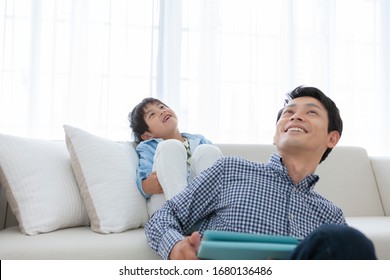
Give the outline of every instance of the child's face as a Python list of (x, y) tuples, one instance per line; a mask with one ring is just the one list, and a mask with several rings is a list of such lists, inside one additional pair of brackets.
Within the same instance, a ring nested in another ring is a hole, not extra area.
[(151, 138), (158, 138), (169, 139), (173, 133), (177, 130), (178, 125), (178, 121), (177, 117), (175, 113), (172, 109), (161, 103), (150, 103), (145, 106), (144, 111), (144, 119), (150, 130), (146, 132), (142, 135), (142, 140), (147, 140)]

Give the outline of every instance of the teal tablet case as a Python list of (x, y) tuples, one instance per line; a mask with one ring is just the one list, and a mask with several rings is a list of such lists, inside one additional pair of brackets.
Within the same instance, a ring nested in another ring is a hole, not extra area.
[(289, 255), (296, 247), (299, 242), (299, 240), (293, 237), (287, 236), (242, 233), (222, 231), (216, 231), (208, 230), (204, 233), (198, 253), (198, 258), (202, 259), (217, 260), (255, 260), (278, 259), (287, 259)]

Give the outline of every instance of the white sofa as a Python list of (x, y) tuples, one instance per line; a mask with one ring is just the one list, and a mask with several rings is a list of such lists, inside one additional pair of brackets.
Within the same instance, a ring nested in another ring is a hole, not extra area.
[[(316, 189), (343, 209), (349, 224), (365, 233), (374, 243), (378, 259), (390, 259), (390, 158), (369, 157), (364, 149), (357, 147), (340, 146), (335, 148), (326, 160), (319, 167), (316, 173), (321, 177)], [(15, 198), (10, 195), (10, 191), (6, 194), (4, 184), (14, 184), (6, 181), (5, 159), (0, 151), (0, 175), (2, 187), (0, 187), (0, 259), (161, 259), (148, 246), (143, 230), (143, 226), (147, 219), (143, 219), (140, 224), (133, 225), (128, 229), (120, 229), (113, 233), (100, 233), (87, 224), (80, 226), (63, 226), (56, 230), (48, 230), (48, 232), (29, 235), (22, 233), (18, 223), (7, 202)], [(225, 155), (239, 156), (250, 160), (266, 162), (271, 153), (275, 151), (273, 145), (256, 145), (218, 144)], [(137, 206), (137, 213), (143, 217), (147, 215), (146, 204), (142, 203)], [(114, 143), (134, 149), (131, 143)], [(65, 143), (57, 143), (62, 150), (66, 150)], [(5, 149), (4, 144), (0, 137), (0, 149)], [(71, 157), (63, 159), (71, 166)], [(24, 149), (23, 154), (31, 158), (28, 151)], [(91, 144), (91, 138), (87, 141)], [(102, 146), (97, 146), (101, 150)], [(78, 176), (74, 171), (74, 176)]]

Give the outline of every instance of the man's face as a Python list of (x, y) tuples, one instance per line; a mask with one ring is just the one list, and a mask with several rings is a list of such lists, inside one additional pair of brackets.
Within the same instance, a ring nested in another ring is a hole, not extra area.
[(292, 100), (286, 105), (277, 124), (274, 140), (275, 144), (280, 152), (287, 151), (291, 152), (310, 151), (317, 156), (322, 156), (322, 155), (328, 147), (333, 148), (337, 143), (339, 138), (338, 133), (335, 131), (328, 133), (328, 114), (325, 108), (320, 101), (312, 97), (300, 97)]

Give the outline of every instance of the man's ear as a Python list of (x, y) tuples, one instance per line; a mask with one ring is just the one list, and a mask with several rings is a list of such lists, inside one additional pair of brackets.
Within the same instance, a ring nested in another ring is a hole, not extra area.
[(329, 133), (328, 149), (329, 148), (334, 148), (337, 144), (340, 138), (340, 135), (338, 131), (333, 131)]
[(152, 134), (148, 133), (150, 132), (146, 132), (141, 135), (142, 140), (145, 140), (143, 141), (148, 140), (152, 138), (153, 138)]

